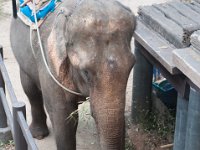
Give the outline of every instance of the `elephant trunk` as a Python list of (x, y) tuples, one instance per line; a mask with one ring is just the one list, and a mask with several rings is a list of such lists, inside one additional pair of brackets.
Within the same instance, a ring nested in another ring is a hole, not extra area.
[[(96, 120), (99, 120), (98, 125), (98, 129), (100, 137), (100, 142), (102, 150), (123, 150), (124, 148), (124, 130), (125, 132), (124, 125), (125, 127), (124, 116), (123, 117), (124, 112), (123, 111), (113, 110), (107, 110), (107, 112), (105, 108), (105, 112), (102, 112), (102, 114), (99, 114), (99, 118)], [(112, 113), (116, 113), (114, 114), (110, 114), (110, 112)]]
[(134, 56), (130, 53), (125, 57), (121, 57), (115, 55), (109, 57), (103, 62), (99, 68), (95, 78), (91, 82), (95, 83), (90, 87), (91, 108), (94, 118), (96, 122), (100, 140), (101, 148), (103, 150), (124, 150), (125, 142), (125, 119), (124, 115), (125, 107), (125, 101), (126, 87), (130, 71), (134, 63)]
[[(104, 150), (124, 150), (125, 136), (125, 119), (124, 115), (125, 103), (125, 95), (122, 99), (121, 95), (120, 97), (113, 96), (115, 97), (109, 96), (109, 98), (102, 97), (102, 95), (99, 95), (100, 99), (97, 100), (95, 99), (92, 100), (92, 105), (91, 104), (93, 115), (94, 116), (97, 126), (97, 127), (99, 134), (101, 149)], [(93, 104), (94, 103), (99, 103), (97, 104)]]

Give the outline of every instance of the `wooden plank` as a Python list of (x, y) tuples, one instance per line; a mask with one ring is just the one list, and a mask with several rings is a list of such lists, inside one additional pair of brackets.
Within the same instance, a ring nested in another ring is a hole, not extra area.
[(185, 3), (186, 5), (195, 11), (200, 14), (200, 3), (193, 1), (190, 3)]
[(200, 0), (193, 0), (196, 1), (198, 3), (200, 3)]
[(160, 34), (167, 40), (178, 48), (181, 48), (186, 47), (190, 44), (182, 42), (184, 41), (183, 37), (184, 33), (183, 32), (183, 28), (177, 24), (172, 20), (168, 18), (160, 11), (154, 7), (149, 6), (145, 6), (140, 8), (138, 13), (139, 15), (139, 17), (142, 21)]
[(199, 89), (200, 87), (200, 52), (196, 50), (191, 47), (190, 48), (180, 49), (174, 50), (173, 53), (172, 58), (173, 56), (173, 61), (177, 68), (187, 76)]
[(166, 17), (169, 18), (175, 22), (183, 28), (190, 28), (194, 26), (196, 26), (198, 30), (199, 27), (200, 29), (200, 25), (190, 19), (186, 17), (180, 13), (179, 12), (178, 10), (172, 7), (167, 3), (163, 3), (165, 4), (154, 5), (152, 6), (158, 9), (165, 14)]
[(165, 4), (153, 5), (153, 6), (160, 10), (162, 12), (163, 12), (166, 17), (172, 20), (182, 27), (183, 29), (183, 43), (187, 43), (188, 47), (190, 44), (190, 37), (193, 32), (199, 29), (200, 29), (200, 24), (197, 23), (190, 19), (186, 17), (182, 14), (176, 9), (171, 6), (167, 3), (163, 3)]
[[(178, 10), (173, 7), (168, 4), (170, 3), (163, 3), (165, 4), (155, 5), (153, 6), (155, 7), (164, 13), (167, 18), (169, 18), (175, 22), (183, 28), (184, 32), (189, 32), (191, 33), (199, 29), (200, 29), (200, 24), (196, 22), (195, 22), (189, 18), (185, 16), (186, 15), (180, 13)], [(190, 4), (192, 3), (188, 3), (186, 4)]]
[(173, 75), (155, 58), (147, 51), (143, 48), (139, 50), (141, 51), (141, 52), (150, 63), (158, 69), (159, 69), (163, 76), (174, 86), (177, 91), (181, 96), (186, 98), (188, 94), (187, 95), (188, 91), (187, 80), (186, 76), (181, 73), (182, 72), (178, 72), (181, 74), (177, 74)]
[(200, 51), (200, 30), (196, 31), (191, 35), (191, 43), (194, 48)]
[(147, 27), (138, 19), (137, 22), (137, 26), (136, 30), (134, 34), (135, 39), (159, 62), (172, 74), (176, 74), (180, 73), (176, 67), (174, 65), (172, 61), (172, 52), (175, 48), (173, 45), (168, 42), (155, 32)]
[(195, 22), (199, 24), (200, 24), (200, 14), (193, 10), (184, 3), (182, 3), (177, 1), (173, 1), (168, 4), (170, 5), (179, 11), (179, 12)]

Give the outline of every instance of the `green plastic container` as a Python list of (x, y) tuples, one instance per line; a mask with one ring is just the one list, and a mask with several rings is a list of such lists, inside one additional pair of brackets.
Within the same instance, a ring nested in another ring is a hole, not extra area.
[(176, 109), (177, 99), (177, 92), (171, 84), (170, 84), (166, 79), (162, 81), (158, 83), (159, 82), (153, 82), (152, 84), (153, 88), (156, 92), (157, 97), (161, 99), (160, 100), (169, 108), (172, 109)]

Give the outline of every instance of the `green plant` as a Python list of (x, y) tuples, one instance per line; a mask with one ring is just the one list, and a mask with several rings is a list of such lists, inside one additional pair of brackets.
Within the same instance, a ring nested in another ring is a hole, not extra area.
[(162, 137), (160, 138), (165, 138), (169, 135), (173, 135), (174, 131), (175, 119), (174, 115), (171, 113), (167, 114), (169, 113), (163, 114), (165, 115), (160, 115), (159, 112), (150, 112), (142, 122), (141, 122), (143, 127), (146, 132), (155, 132), (160, 136)]
[(70, 114), (66, 119), (67, 122), (71, 121), (75, 121), (73, 122), (76, 123), (79, 121), (75, 118), (77, 118), (77, 114), (80, 121), (81, 119), (81, 121), (84, 126), (85, 127), (86, 127), (90, 128), (91, 126), (91, 119), (93, 119), (91, 115), (90, 108), (90, 106), (89, 99), (85, 100), (87, 101), (82, 102), (79, 106), (79, 108)]
[(134, 145), (133, 144), (130, 140), (131, 139), (126, 138), (125, 143), (125, 150), (136, 150)]
[(9, 141), (5, 143), (1, 141), (0, 142), (0, 149), (3, 150), (14, 150), (14, 141), (13, 140), (9, 140)]

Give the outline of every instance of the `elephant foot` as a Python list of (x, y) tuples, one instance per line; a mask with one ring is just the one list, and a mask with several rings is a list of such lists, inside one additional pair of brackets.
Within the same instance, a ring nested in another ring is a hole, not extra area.
[(32, 123), (29, 128), (30, 128), (31, 133), (33, 137), (39, 140), (43, 139), (44, 138), (49, 135), (49, 131), (47, 125), (37, 125)]

